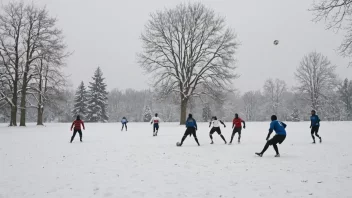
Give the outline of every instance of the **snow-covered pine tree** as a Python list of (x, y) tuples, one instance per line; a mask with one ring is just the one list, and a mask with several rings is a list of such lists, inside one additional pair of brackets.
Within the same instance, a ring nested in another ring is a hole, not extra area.
[(74, 118), (78, 115), (82, 116), (81, 117), (81, 119), (85, 119), (88, 112), (87, 105), (87, 93), (86, 89), (83, 80), (77, 89), (75, 96), (74, 103), (74, 108), (72, 111), (72, 117)]
[(99, 66), (94, 74), (93, 78), (92, 76), (93, 81), (91, 82), (90, 83), (89, 88), (88, 109), (87, 121), (92, 122), (107, 122), (109, 118), (107, 114), (108, 96), (107, 98), (108, 93), (106, 90), (106, 85), (104, 82), (105, 79), (101, 76), (103, 75), (101, 70)]
[(145, 122), (149, 122), (151, 120), (152, 116), (151, 113), (152, 115), (152, 113), (150, 108), (147, 104), (144, 109), (143, 120)]
[(210, 119), (211, 115), (211, 111), (210, 107), (208, 103), (206, 103), (202, 110), (202, 117), (204, 122), (208, 122)]
[(292, 121), (297, 122), (301, 121), (300, 120), (299, 116), (299, 112), (297, 108), (294, 108), (293, 113), (292, 112), (291, 117)]

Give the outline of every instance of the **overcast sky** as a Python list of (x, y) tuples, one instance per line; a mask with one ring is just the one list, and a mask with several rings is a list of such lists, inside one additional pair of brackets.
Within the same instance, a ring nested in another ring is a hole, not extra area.
[[(300, 61), (304, 55), (312, 51), (320, 52), (327, 56), (333, 64), (338, 65), (337, 72), (340, 77), (352, 79), (352, 68), (346, 68), (349, 60), (338, 56), (335, 50), (343, 38), (343, 34), (338, 34), (326, 29), (323, 23), (316, 24), (312, 21), (313, 15), (308, 10), (314, 0), (293, 0), (289, 1), (275, 0), (201, 0), (205, 5), (212, 8), (221, 16), (225, 16), (227, 25), (234, 29), (238, 36), (238, 40), (242, 43), (236, 55), (238, 60), (236, 72), (242, 76), (234, 82), (234, 87), (241, 91), (245, 91), (261, 89), (265, 80), (270, 77), (284, 79), (291, 88), (295, 83), (294, 73)], [(77, 87), (80, 81), (89, 82), (96, 68), (101, 67), (108, 85), (108, 89), (117, 88), (121, 89), (132, 88), (140, 90), (149, 88), (147, 77), (137, 63), (136, 53), (141, 52), (141, 42), (139, 38), (150, 13), (165, 8), (171, 8), (179, 3), (188, 1), (174, 0), (33, 0), (40, 5), (46, 5), (51, 15), (59, 19), (58, 26), (63, 29), (69, 49), (75, 53), (69, 58), (65, 72), (71, 75), (70, 79), (74, 87)], [(275, 39), (280, 41), (278, 46), (272, 45)], [(3, 4), (9, 0), (0, 0)]]

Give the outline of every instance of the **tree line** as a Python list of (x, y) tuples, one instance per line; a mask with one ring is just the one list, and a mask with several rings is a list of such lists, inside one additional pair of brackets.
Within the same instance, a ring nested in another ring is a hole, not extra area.
[[(347, 79), (342, 82), (335, 73), (336, 67), (322, 53), (312, 52), (297, 61), (297, 69), (295, 73), (296, 86), (288, 88), (283, 79), (268, 79), (264, 84), (262, 89), (241, 94), (235, 91), (232, 82), (240, 76), (236, 73), (236, 54), (239, 43), (233, 29), (227, 25), (225, 19), (201, 3), (182, 3), (173, 8), (167, 8), (152, 13), (141, 35), (142, 48), (138, 56), (139, 64), (150, 76), (153, 81), (153, 90), (136, 91), (131, 89), (125, 90), (112, 89), (108, 94), (100, 68), (96, 71), (87, 91), (83, 81), (76, 91), (68, 90), (66, 77), (61, 70), (70, 54), (67, 50), (62, 31), (56, 27), (57, 19), (50, 16), (47, 10), (31, 4), (11, 2), (1, 8), (0, 20), (0, 113), (4, 121), (8, 121), (11, 126), (16, 126), (19, 114), (20, 126), (25, 126), (27, 120), (36, 120), (38, 125), (52, 121), (65, 122), (80, 114), (86, 121), (97, 122), (117, 121), (125, 115), (132, 121), (147, 121), (156, 111), (166, 121), (179, 121), (182, 125), (185, 121), (187, 112), (191, 112), (197, 117), (207, 122), (211, 115), (216, 115), (224, 120), (230, 121), (235, 113), (239, 113), (248, 121), (260, 121), (268, 119), (268, 114), (276, 114), (283, 120), (304, 121), (310, 116), (305, 113), (314, 108), (325, 120), (351, 120), (351, 81)], [(349, 19), (351, 1), (322, 0), (315, 3), (312, 10), (316, 13), (316, 20), (331, 19), (330, 27), (340, 28), (344, 20)], [(343, 56), (350, 56), (350, 35), (347, 34), (340, 51)], [(331, 15), (333, 10), (337, 10), (336, 15)]]

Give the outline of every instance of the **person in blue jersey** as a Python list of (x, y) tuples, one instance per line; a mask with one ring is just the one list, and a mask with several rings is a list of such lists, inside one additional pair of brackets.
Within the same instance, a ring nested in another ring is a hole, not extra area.
[[(280, 144), (285, 140), (286, 136), (286, 131), (285, 129), (287, 125), (286, 124), (282, 122), (277, 120), (277, 116), (276, 115), (272, 115), (271, 118), (272, 122), (270, 124), (269, 132), (266, 139), (267, 141), (263, 149), (260, 153), (254, 153), (262, 158), (263, 155), (270, 145), (272, 145), (273, 146), (276, 153), (275, 157), (280, 157), (279, 151), (277, 146), (278, 142)], [(272, 138), (269, 141), (270, 136), (273, 131), (275, 131), (276, 135)]]
[(121, 121), (122, 125), (122, 127), (121, 132), (122, 130), (123, 132), (124, 126), (127, 132), (127, 127), (128, 119), (127, 121), (126, 117), (123, 117)]
[(176, 146), (182, 146), (183, 143), (188, 135), (191, 136), (192, 134), (195, 140), (198, 145), (199, 146), (200, 146), (197, 136), (196, 137), (197, 125), (196, 120), (192, 117), (192, 113), (191, 115), (190, 113), (186, 121), (186, 128), (187, 128), (182, 138), (181, 143)]
[(320, 139), (320, 144), (322, 141), (322, 139), (318, 134), (319, 129), (320, 125), (320, 120), (318, 116), (317, 114), (316, 116), (316, 112), (317, 111), (313, 110), (311, 112), (311, 118), (310, 116), (311, 122), (311, 126), (310, 124), (311, 131), (311, 135), (313, 140), (313, 144), (315, 144), (315, 139), (314, 135)]

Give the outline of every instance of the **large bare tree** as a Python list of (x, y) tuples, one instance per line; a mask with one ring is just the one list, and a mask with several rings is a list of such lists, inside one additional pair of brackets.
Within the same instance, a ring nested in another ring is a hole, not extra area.
[(279, 79), (275, 79), (275, 81), (272, 79), (267, 79), (264, 85), (264, 94), (266, 98), (266, 99), (269, 103), (269, 107), (272, 114), (277, 115), (278, 115), (278, 110), (280, 106), (281, 104), (282, 106), (282, 97), (284, 92), (287, 91), (287, 87), (285, 81)]
[(219, 16), (212, 10), (199, 3), (190, 3), (188, 4), (180, 4), (174, 8), (156, 12), (151, 14), (151, 18), (145, 26), (145, 30), (141, 37), (143, 45), (143, 51), (139, 56), (139, 61), (145, 71), (152, 74), (153, 86), (159, 93), (159, 98), (166, 97), (171, 93), (178, 93), (180, 97), (181, 112), (180, 113), (180, 123), (184, 123), (186, 118), (187, 104), (192, 97), (206, 95), (211, 95), (215, 97), (219, 91), (230, 90), (231, 80), (238, 76), (234, 73), (235, 65), (235, 52), (238, 45), (234, 31), (226, 27), (224, 18)]
[[(316, 0), (313, 5), (311, 9), (315, 15), (315, 21), (319, 21), (324, 20), (327, 25), (327, 29), (332, 29), (336, 31), (342, 29), (346, 32), (343, 40), (338, 49), (339, 54), (345, 57), (351, 57), (352, 53), (352, 0)], [(348, 63), (351, 67), (352, 62)]]
[(24, 31), (22, 33), (22, 40), (24, 47), (24, 70), (22, 79), (21, 98), (21, 103), (20, 107), (21, 109), (20, 126), (25, 126), (26, 122), (26, 114), (27, 92), (29, 88), (28, 86), (33, 77), (38, 74), (38, 70), (35, 69), (36, 67), (35, 61), (41, 60), (42, 64), (50, 64), (46, 66), (49, 66), (53, 61), (55, 65), (56, 63), (50, 58), (60, 56), (62, 52), (66, 47), (63, 43), (62, 31), (56, 27), (57, 19), (49, 16), (49, 14), (45, 7), (43, 8), (36, 7), (33, 3), (30, 5), (26, 6), (24, 14), (26, 19)]
[(5, 98), (11, 98), (11, 100), (6, 99), (8, 103), (11, 107), (11, 117), (10, 126), (17, 126), (17, 117), (18, 99), (19, 89), (22, 71), (22, 66), (21, 62), (24, 55), (24, 51), (22, 47), (21, 34), (25, 27), (25, 18), (24, 14), (25, 6), (23, 3), (10, 2), (10, 3), (0, 8), (0, 58), (5, 74), (2, 76), (10, 82), (8, 84), (11, 91), (11, 95)]
[(332, 65), (328, 58), (320, 53), (312, 52), (305, 56), (304, 56), (295, 72), (295, 76), (299, 84), (297, 90), (301, 92), (303, 97), (308, 96), (306, 99), (310, 102), (312, 109), (319, 110), (322, 100), (328, 99), (327, 93), (335, 87), (336, 87), (336, 77), (335, 70), (336, 66)]

